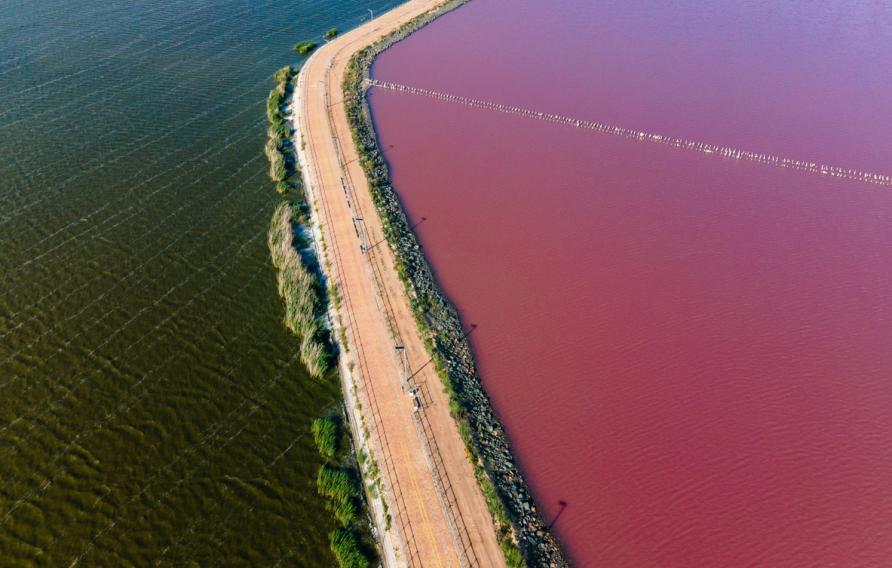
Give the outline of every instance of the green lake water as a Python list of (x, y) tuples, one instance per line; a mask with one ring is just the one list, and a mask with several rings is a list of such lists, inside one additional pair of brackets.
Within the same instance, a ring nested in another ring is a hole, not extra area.
[(0, 565), (105, 566), (147, 565), (258, 566), (332, 565), (326, 534), (335, 525), (315, 492), (314, 479), (319, 462), (308, 427), (315, 416), (338, 409), (338, 385), (310, 380), (296, 359), (297, 344), (281, 324), (282, 308), (264, 239), (276, 200), (262, 151), (265, 140), (265, 101), (275, 69), (302, 59), (289, 49), (298, 40), (319, 37), (328, 28), (348, 29), (396, 1), (114, 0), (11, 0), (0, 5)]

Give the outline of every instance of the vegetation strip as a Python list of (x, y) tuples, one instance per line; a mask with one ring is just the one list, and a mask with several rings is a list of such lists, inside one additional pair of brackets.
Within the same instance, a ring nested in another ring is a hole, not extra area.
[(345, 109), (362, 167), (368, 180), (372, 198), (381, 220), (386, 239), (395, 254), (398, 272), (409, 296), (416, 321), (450, 400), (451, 414), (457, 421), (469, 457), (493, 518), (502, 550), (509, 565), (564, 566), (568, 563), (533, 502), (528, 488), (511, 454), (507, 438), (483, 388), (457, 312), (440, 290), (413, 234), (398, 197), (390, 181), (388, 167), (378, 144), (364, 90), (371, 63), (379, 53), (444, 13), (463, 4), (468, 0), (453, 0), (412, 20), (372, 45), (356, 53), (350, 60), (344, 80)]
[(299, 181), (295, 182), (295, 174), (299, 173), (296, 162), (293, 158), (293, 152), (288, 151), (292, 146), (292, 130), (290, 125), (284, 117), (282, 110), (292, 89), (291, 83), (296, 73), (290, 65), (279, 70), (273, 75), (277, 85), (271, 90), (267, 100), (268, 140), (264, 150), (269, 161), (269, 176), (276, 184), (277, 193), (284, 194), (291, 190), (299, 187)]
[(329, 368), (332, 354), (328, 339), (328, 333), (323, 324), (324, 312), (324, 291), (317, 276), (318, 266), (314, 255), (308, 245), (306, 234), (295, 221), (306, 222), (308, 218), (297, 164), (292, 151), (292, 131), (282, 112), (292, 88), (295, 73), (289, 65), (275, 73), (276, 85), (268, 97), (267, 114), (269, 122), (268, 139), (265, 150), (270, 164), (269, 174), (279, 193), (297, 192), (296, 199), (281, 202), (274, 211), (268, 235), (268, 244), (273, 264), (277, 270), (278, 292), (285, 302), (284, 324), (300, 339), (299, 353), (302, 362), (313, 377), (321, 379)]
[[(276, 191), (287, 196), (274, 210), (268, 235), (268, 244), (273, 265), (277, 270), (278, 292), (285, 304), (284, 325), (299, 338), (299, 357), (312, 377), (320, 379), (324, 378), (334, 358), (328, 329), (323, 325), (327, 295), (318, 261), (310, 243), (310, 218), (300, 170), (295, 155), (291, 122), (283, 115), (293, 92), (294, 69), (288, 65), (274, 74), (276, 83), (267, 100), (268, 138), (265, 150), (270, 166), (269, 175), (276, 185)], [(327, 499), (327, 507), (340, 527), (329, 533), (330, 550), (341, 568), (367, 568), (376, 556), (369, 519), (366, 511), (363, 486), (351, 445), (340, 443), (344, 435), (340, 417), (328, 416), (312, 421), (311, 432), (323, 463), (318, 471), (316, 483), (318, 493)], [(338, 299), (335, 294), (330, 296), (336, 305)]]

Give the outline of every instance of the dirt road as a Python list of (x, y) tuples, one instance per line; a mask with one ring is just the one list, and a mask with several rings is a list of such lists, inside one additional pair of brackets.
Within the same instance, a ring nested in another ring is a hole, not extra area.
[(368, 247), (384, 238), (352, 140), (343, 107), (341, 85), (349, 57), (412, 18), (438, 5), (438, 0), (413, 0), (322, 46), (304, 65), (297, 84), (295, 122), (302, 141), (301, 160), (325, 244), (329, 281), (337, 284), (342, 301), (339, 314), (348, 334), (344, 356), (351, 362), (372, 444), (384, 480), (387, 503), (393, 522), (390, 535), (398, 550), (385, 553), (385, 561), (414, 566), (505, 566), (496, 538), (491, 519), (454, 421), (449, 415), (448, 400), (431, 365), (414, 376), (424, 408), (414, 412), (415, 399), (406, 392), (401, 377), (420, 368), (429, 360), (388, 246), (380, 245), (363, 252), (360, 243)]

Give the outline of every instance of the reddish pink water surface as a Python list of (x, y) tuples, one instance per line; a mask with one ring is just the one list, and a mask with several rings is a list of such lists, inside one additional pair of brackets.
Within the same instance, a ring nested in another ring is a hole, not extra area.
[[(380, 89), (371, 89), (373, 113), (401, 197), (412, 218), (428, 217), (416, 230), (441, 284), (467, 322), (479, 325), (472, 337), (482, 377), (534, 493), (550, 521), (561, 499), (569, 504), (554, 528), (572, 560), (579, 566), (891, 566), (892, 551), (892, 188), (717, 157)], [(885, 174), (892, 174), (892, 14), (884, 3), (672, 3), (474, 0), (383, 53), (372, 71), (379, 79), (712, 143)]]

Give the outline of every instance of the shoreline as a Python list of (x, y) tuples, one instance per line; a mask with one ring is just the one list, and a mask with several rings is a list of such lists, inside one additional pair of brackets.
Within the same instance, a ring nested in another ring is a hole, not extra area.
[[(304, 63), (297, 78), (290, 112), (297, 137), (294, 145), (311, 211), (311, 226), (322, 270), (345, 302), (333, 301), (329, 306), (332, 339), (341, 347), (340, 368), (345, 407), (357, 449), (386, 467), (378, 478), (366, 467), (360, 468), (384, 566), (411, 565), (567, 565), (559, 548), (540, 517), (510, 451), (509, 443), (482, 387), (456, 311), (439, 290), (409, 228), (379, 151), (365, 95), (364, 82), (376, 54), (468, 0), (417, 0), (396, 7), (315, 51)], [(425, 456), (421, 468), (395, 462), (387, 434), (401, 434)], [(404, 410), (402, 421), (375, 408), (378, 388)], [(436, 301), (436, 311), (419, 311), (419, 298)], [(312, 96), (327, 112), (307, 115)], [(441, 557), (437, 549), (445, 544), (450, 538), (454, 554)], [(332, 87), (328, 77), (339, 72), (343, 80)], [(391, 369), (372, 369), (367, 357)], [(370, 332), (376, 334), (377, 350), (368, 345)], [(418, 538), (419, 527), (428, 529), (425, 543)], [(418, 439), (414, 441), (405, 432), (414, 426)], [(350, 114), (359, 102), (360, 120)], [(426, 401), (419, 411), (418, 392)], [(371, 430), (363, 409), (371, 413)], [(436, 563), (425, 550), (438, 553)], [(372, 250), (387, 239), (389, 245)], [(435, 363), (421, 372), (429, 359)]]
[[(353, 366), (346, 355), (350, 352), (349, 341), (338, 333), (343, 328), (337, 303), (329, 300), (327, 314), (331, 341), (338, 348), (337, 369), (343, 399), (342, 404), (354, 453), (357, 459), (361, 451), (371, 456), (371, 442), (367, 427), (363, 427), (365, 420), (361, 410), (362, 406), (358, 399), (358, 388)], [(300, 130), (300, 98), (302, 74), (298, 72), (287, 116), (294, 126), (296, 137), (294, 151), (300, 169), (305, 196), (310, 209), (310, 219), (306, 227), (312, 236), (311, 240), (320, 268), (327, 280), (331, 278), (330, 271), (331, 259), (325, 246), (318, 208), (320, 196), (315, 180), (310, 180), (310, 164)], [(380, 560), (385, 567), (398, 566), (399, 537), (389, 530), (388, 513), (381, 499), (371, 498), (370, 489), (376, 483), (369, 479), (366, 469), (360, 462), (360, 470), (367, 508), (372, 524), (372, 532), (379, 549)], [(304, 61), (305, 66), (315, 56), (315, 52)]]
[[(284, 324), (300, 342), (299, 357), (313, 379), (320, 381), (328, 377), (332, 361), (340, 361), (336, 353), (337, 344), (331, 334), (336, 295), (326, 294), (326, 277), (320, 265), (322, 234), (313, 220), (294, 140), (293, 118), (295, 69), (290, 65), (278, 70), (274, 75), (276, 86), (268, 95), (267, 114), (269, 120), (268, 139), (265, 151), (270, 163), (269, 177), (276, 183), (276, 192), (284, 197), (274, 211), (267, 239), (272, 263), (275, 269), (279, 295), (285, 305)], [(378, 541), (372, 519), (381, 507), (371, 510), (376, 504), (367, 498), (360, 472), (358, 443), (365, 444), (362, 432), (348, 408), (356, 407), (345, 379), (341, 384), (339, 403), (341, 414), (336, 420), (345, 418), (348, 424), (349, 455), (353, 462), (345, 466), (339, 455), (338, 440), (343, 432), (336, 423), (333, 440), (321, 442), (314, 429), (313, 435), (323, 464), (317, 475), (317, 492), (329, 501), (326, 507), (340, 526), (329, 534), (329, 547), (339, 564), (368, 562), (369, 558), (359, 542)], [(345, 488), (341, 482), (340, 473), (351, 479), (355, 473), (359, 479), (355, 487)], [(340, 377), (349, 378), (349, 369), (338, 370)], [(313, 426), (326, 419), (321, 415), (314, 421)], [(339, 464), (336, 469), (331, 469), (332, 460)], [(321, 481), (326, 470), (328, 474), (325, 482)], [(360, 508), (354, 505), (361, 500)]]

